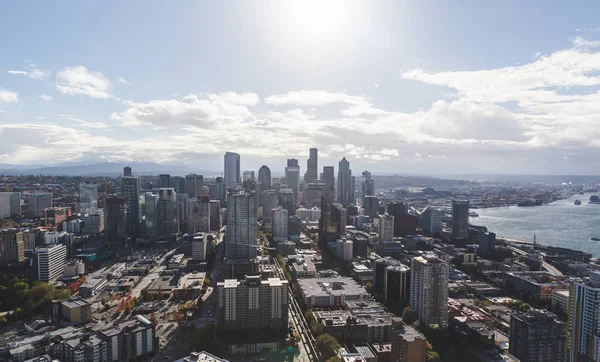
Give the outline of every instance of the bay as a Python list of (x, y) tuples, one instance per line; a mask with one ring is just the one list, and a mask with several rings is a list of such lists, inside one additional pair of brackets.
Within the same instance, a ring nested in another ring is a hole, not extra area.
[[(496, 208), (478, 209), (474, 210), (480, 217), (470, 217), (471, 224), (485, 226), (499, 238), (504, 237), (533, 242), (535, 234), (537, 243), (554, 246), (562, 247), (589, 252), (596, 256), (600, 256), (600, 241), (591, 241), (590, 237), (600, 237), (600, 205), (588, 205), (589, 197), (593, 194), (575, 195), (575, 196), (549, 204), (533, 207), (521, 207), (515, 206)], [(582, 204), (578, 206), (573, 204), (576, 199), (582, 200)]]

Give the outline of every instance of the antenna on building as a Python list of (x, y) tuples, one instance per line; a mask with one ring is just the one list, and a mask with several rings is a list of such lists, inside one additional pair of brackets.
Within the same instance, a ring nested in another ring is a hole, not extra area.
[(534, 234), (534, 247), (536, 244), (536, 234)]

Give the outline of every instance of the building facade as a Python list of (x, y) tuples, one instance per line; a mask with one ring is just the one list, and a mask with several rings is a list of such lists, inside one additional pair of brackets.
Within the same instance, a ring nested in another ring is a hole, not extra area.
[(469, 213), (469, 201), (462, 201), (452, 200), (452, 238), (461, 240), (468, 239), (469, 235), (468, 231)]
[(62, 275), (67, 259), (67, 250), (65, 245), (61, 244), (56, 244), (41, 248), (37, 248), (34, 253), (36, 258), (37, 268), (37, 280), (48, 282), (53, 281), (57, 278)]
[(522, 362), (535, 362), (539, 361), (556, 362), (567, 362), (567, 356), (566, 340), (567, 330), (567, 324), (559, 319), (553, 314), (545, 310), (532, 309), (525, 313), (512, 313), (510, 321), (510, 329), (509, 352), (516, 357)]
[(127, 212), (126, 199), (123, 197), (109, 197), (105, 199), (105, 206), (104, 210), (105, 214), (105, 232), (107, 245), (110, 247), (121, 247), (126, 246), (127, 242), (126, 223)]
[(246, 193), (232, 194), (228, 199), (227, 216), (227, 226), (225, 250), (225, 254), (226, 258), (232, 260), (256, 258), (258, 245), (257, 240), (257, 223), (255, 201), (255, 195)]
[(226, 152), (224, 156), (224, 180), (227, 188), (230, 188), (237, 184), (241, 183), (240, 176), (241, 178), (240, 167), (240, 155), (236, 153), (230, 152)]
[(411, 266), (410, 304), (417, 314), (421, 322), (426, 325), (437, 325), (441, 328), (446, 328), (448, 324), (448, 310), (447, 306), (448, 298), (448, 286), (449, 268), (448, 264), (434, 256), (427, 255), (418, 257), (412, 259)]
[(394, 229), (395, 225), (394, 216), (387, 214), (379, 215), (379, 223), (378, 232), (380, 241), (392, 241), (394, 236)]
[(122, 179), (121, 194), (125, 199), (127, 208), (126, 223), (126, 229), (127, 235), (135, 241), (140, 235), (140, 203), (139, 199), (140, 193), (139, 178), (131, 176), (126, 176)]
[(354, 199), (355, 192), (352, 180), (352, 173), (350, 169), (350, 165), (345, 157), (339, 162), (338, 171), (338, 202), (344, 205), (350, 205), (355, 203), (355, 197)]
[(271, 216), (272, 224), (272, 234), (273, 240), (277, 242), (282, 241), (288, 240), (288, 210), (279, 205), (277, 208), (272, 210), (272, 218)]
[(0, 192), (0, 219), (5, 218), (11, 218), (16, 214), (21, 212), (21, 204), (20, 206), (21, 198), (21, 192)]

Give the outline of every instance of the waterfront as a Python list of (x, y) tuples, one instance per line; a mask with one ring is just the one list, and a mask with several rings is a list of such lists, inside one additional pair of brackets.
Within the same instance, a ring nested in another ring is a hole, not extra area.
[[(533, 241), (535, 235), (538, 243), (569, 248), (589, 252), (596, 256), (600, 256), (600, 242), (590, 240), (591, 237), (600, 237), (600, 205), (588, 205), (589, 197), (593, 194), (577, 195), (570, 198), (545, 205), (534, 207), (520, 207), (514, 206), (497, 208), (479, 209), (475, 210), (480, 216), (470, 218), (470, 222), (475, 225), (482, 225), (487, 227), (489, 231), (497, 233), (497, 237), (504, 237), (528, 241)], [(574, 205), (575, 199), (580, 199), (583, 203), (579, 206)]]

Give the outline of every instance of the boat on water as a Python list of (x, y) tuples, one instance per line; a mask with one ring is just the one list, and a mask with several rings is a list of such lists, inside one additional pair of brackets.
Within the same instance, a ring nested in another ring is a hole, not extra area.
[(524, 200), (517, 203), (517, 206), (522, 207), (526, 207), (539, 206), (543, 204), (543, 201), (539, 199), (534, 199), (536, 200), (531, 199), (529, 200)]
[(581, 200), (575, 200), (574, 205), (581, 205)]
[(595, 241), (600, 241), (600, 237), (591, 237), (590, 240)]
[(469, 211), (469, 216), (472, 217), (479, 217), (479, 216), (476, 212), (472, 211), (470, 213)]

